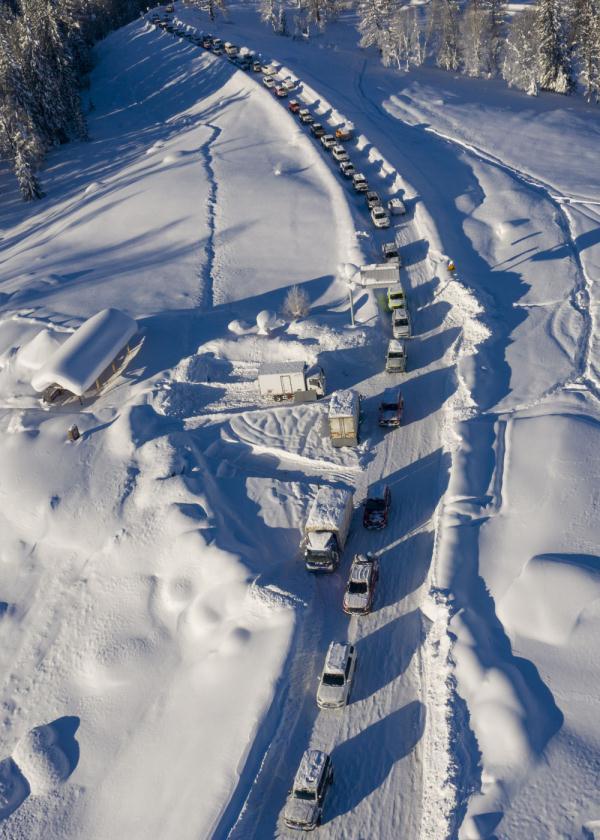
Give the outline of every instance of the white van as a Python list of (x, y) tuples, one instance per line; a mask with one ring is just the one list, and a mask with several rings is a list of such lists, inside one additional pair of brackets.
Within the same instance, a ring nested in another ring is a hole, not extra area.
[(388, 346), (385, 370), (389, 373), (398, 373), (406, 371), (406, 351), (404, 342), (396, 339), (390, 339)]
[(404, 308), (397, 308), (392, 311), (392, 329), (393, 337), (396, 339), (411, 338), (411, 325), (408, 311)]

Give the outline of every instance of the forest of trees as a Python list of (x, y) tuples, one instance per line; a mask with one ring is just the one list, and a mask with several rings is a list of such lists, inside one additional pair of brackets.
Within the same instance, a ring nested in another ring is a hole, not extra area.
[(51, 147), (76, 138), (85, 139), (87, 131), (80, 96), (81, 86), (91, 66), (91, 45), (110, 30), (131, 20), (147, 5), (139, 0), (0, 0), (0, 158), (10, 163), (16, 175), (23, 199), (39, 198), (42, 194), (37, 172), (46, 151)]
[[(508, 84), (533, 95), (542, 89), (566, 95), (580, 89), (589, 102), (600, 102), (600, 0), (537, 0), (509, 17), (505, 0), (431, 0), (425, 5), (413, 6), (409, 0), (355, 0), (360, 46), (377, 48), (384, 64), (406, 70), (429, 61), (446, 70), (484, 78), (502, 77)], [(86, 125), (79, 92), (91, 67), (92, 43), (147, 9), (147, 3), (140, 0), (0, 0), (0, 158), (12, 165), (24, 200), (40, 197), (42, 193), (37, 173), (46, 151), (55, 145), (86, 136)], [(261, 20), (281, 35), (308, 35), (312, 28), (322, 32), (348, 5), (348, 0), (258, 0)], [(226, 0), (189, 0), (212, 13), (226, 13)]]

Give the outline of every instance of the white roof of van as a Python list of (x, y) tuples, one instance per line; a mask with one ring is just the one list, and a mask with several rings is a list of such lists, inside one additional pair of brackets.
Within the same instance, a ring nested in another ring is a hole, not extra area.
[(388, 346), (388, 352), (405, 353), (404, 342), (396, 339), (390, 339)]
[(55, 384), (78, 396), (83, 395), (137, 332), (138, 328), (135, 320), (120, 310), (109, 308), (101, 311), (87, 320), (53, 353), (45, 364), (40, 368), (32, 379), (32, 385), (35, 390), (40, 392), (50, 385)]

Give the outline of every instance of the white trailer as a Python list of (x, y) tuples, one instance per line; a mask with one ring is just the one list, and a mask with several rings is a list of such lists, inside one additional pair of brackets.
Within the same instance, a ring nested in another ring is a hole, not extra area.
[(359, 283), (366, 288), (387, 288), (395, 285), (400, 282), (400, 263), (398, 258), (398, 262), (388, 262), (377, 264), (371, 264), (360, 267), (359, 272)]
[(306, 569), (310, 571), (334, 571), (340, 563), (341, 555), (347, 539), (353, 512), (353, 494), (349, 490), (327, 486), (321, 486), (318, 491), (310, 509), (306, 523), (302, 548), (303, 546)]
[(257, 380), (259, 392), (263, 398), (276, 401), (291, 400), (302, 402), (314, 400), (325, 395), (325, 375), (323, 369), (317, 365), (309, 368), (304, 361), (288, 361), (286, 362), (270, 362), (264, 363), (259, 367)]
[(334, 447), (357, 446), (358, 440), (360, 417), (360, 397), (358, 393), (350, 388), (333, 394), (330, 401), (328, 417), (331, 442)]

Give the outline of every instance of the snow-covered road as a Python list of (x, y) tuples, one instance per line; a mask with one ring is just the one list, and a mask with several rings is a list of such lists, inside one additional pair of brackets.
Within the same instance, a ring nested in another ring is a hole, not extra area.
[[(214, 34), (261, 51), (301, 82), (296, 93), (324, 124), (356, 126), (350, 156), (384, 198), (402, 192), (409, 210), (388, 233), (373, 230), (362, 198), (351, 191), (328, 154), (254, 75), (139, 20), (101, 43), (91, 88), (91, 144), (76, 144), (52, 153), (45, 176), (49, 198), (25, 211), (11, 194), (0, 210), (3, 242), (0, 320), (2, 555), (7, 580), (0, 603), (2, 838), (167, 838), (287, 836), (279, 816), (300, 757), (308, 745), (330, 750), (336, 774), (320, 834), (330, 838), (529, 839), (577, 836), (584, 822), (598, 818), (598, 740), (595, 731), (597, 552), (598, 353), (596, 336), (600, 187), (584, 175), (594, 147), (594, 125), (578, 105), (567, 130), (581, 147), (570, 177), (561, 170), (560, 123), (542, 99), (534, 122), (519, 112), (519, 94), (495, 92), (481, 121), (477, 83), (424, 70), (417, 80), (400, 76), (355, 48), (355, 33), (342, 22), (334, 49), (325, 35), (306, 43), (269, 34), (248, 7), (233, 7), (232, 22), (213, 25)], [(138, 318), (145, 341), (129, 372), (81, 410), (41, 411), (29, 384), (32, 370), (81, 320), (105, 305), (119, 306)], [(394, 234), (401, 250), (414, 336), (409, 342), (403, 427), (384, 434), (375, 423), (379, 396), (392, 379), (382, 372), (390, 321), (369, 295), (356, 295), (357, 327), (351, 329), (345, 287), (336, 277), (338, 263), (375, 261)], [(364, 397), (360, 447), (336, 451), (323, 434), (324, 404), (274, 408), (258, 404), (254, 381), (259, 362), (285, 358), (323, 364), (329, 388), (356, 387)], [(330, 577), (307, 575), (297, 550), (308, 504), (323, 481), (354, 488), (357, 507), (342, 569)], [(351, 704), (340, 713), (319, 712), (315, 700), (317, 679), (329, 641), (348, 638), (358, 647), (358, 668)], [(349, 621), (340, 606), (351, 555), (369, 549), (382, 556), (375, 612)], [(311, 296), (311, 315), (262, 335), (254, 325), (259, 310), (281, 311), (285, 291), (297, 282)], [(376, 534), (362, 530), (360, 503), (381, 482), (390, 485), (393, 503), (389, 528)], [(29, 756), (26, 733), (50, 723), (53, 748)], [(65, 443), (65, 430), (75, 419), (84, 433), (76, 446)], [(206, 18), (181, 5), (179, 18), (206, 28)], [(514, 139), (494, 141), (509, 110)], [(547, 160), (531, 153), (532, 139), (546, 143)], [(556, 779), (571, 779), (563, 796), (556, 796)]]

